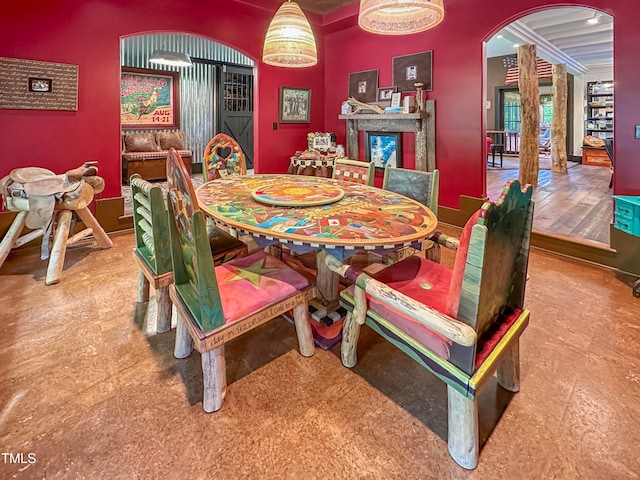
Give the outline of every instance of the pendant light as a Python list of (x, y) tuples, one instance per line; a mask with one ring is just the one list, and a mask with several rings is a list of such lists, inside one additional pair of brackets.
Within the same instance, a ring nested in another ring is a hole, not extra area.
[(310, 24), (299, 6), (296, 2), (288, 1), (282, 4), (272, 19), (266, 34), (263, 50), (263, 62), (269, 65), (294, 68), (309, 67), (317, 65), (317, 50), (314, 36)]
[(359, 26), (364, 30), (372, 33), (388, 35), (403, 35), (421, 32), (433, 28), (444, 20), (444, 11), (443, 0), (361, 0), (358, 19)]
[(172, 66), (179, 66), (188, 67), (192, 66), (192, 62), (190, 58), (186, 53), (178, 52), (174, 52), (163, 50), (154, 50), (149, 59), (150, 64), (151, 63)]

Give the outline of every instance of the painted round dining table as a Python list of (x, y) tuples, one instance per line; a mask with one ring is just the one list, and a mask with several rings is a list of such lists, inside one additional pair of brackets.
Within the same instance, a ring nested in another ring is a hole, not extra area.
[[(434, 213), (421, 203), (390, 191), (355, 183), (318, 177), (271, 174), (259, 175), (230, 176), (208, 182), (197, 188), (196, 195), (200, 209), (217, 224), (254, 237), (260, 247), (278, 241), (298, 254), (314, 250), (330, 253), (341, 260), (359, 251), (370, 250), (382, 253), (426, 240), (437, 226), (437, 219)], [(317, 284), (321, 298), (329, 302), (338, 302), (338, 277), (324, 265), (324, 255), (320, 255), (318, 263)]]

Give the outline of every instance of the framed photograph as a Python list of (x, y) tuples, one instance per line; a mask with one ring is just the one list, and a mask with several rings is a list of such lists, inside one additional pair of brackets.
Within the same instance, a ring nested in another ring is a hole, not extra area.
[(376, 172), (383, 172), (385, 167), (388, 165), (392, 167), (402, 167), (402, 161), (401, 138), (401, 132), (369, 132), (365, 131), (365, 148), (366, 160), (374, 164)]
[(279, 123), (310, 123), (311, 89), (280, 86), (280, 93), (279, 116)]
[(424, 83), (424, 91), (432, 91), (432, 51), (425, 52), (395, 57), (393, 59), (393, 81), (400, 92), (411, 91), (415, 91), (415, 83)]
[(393, 93), (397, 92), (397, 86), (392, 86), (390, 87), (383, 87), (377, 89), (377, 103), (387, 104), (388, 107), (391, 103)]
[(378, 78), (378, 69), (359, 72), (349, 74), (349, 81), (348, 96), (365, 103), (373, 103), (377, 101)]
[(180, 128), (179, 113), (179, 72), (150, 70), (126, 67), (122, 67), (121, 76), (121, 125), (123, 129), (155, 129)]
[(43, 78), (29, 77), (28, 82), (28, 90), (31, 92), (43, 92), (52, 93), (52, 79), (48, 78)]

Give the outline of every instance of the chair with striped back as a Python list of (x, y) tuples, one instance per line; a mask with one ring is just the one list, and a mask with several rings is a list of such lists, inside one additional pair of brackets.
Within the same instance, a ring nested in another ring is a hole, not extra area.
[(246, 163), (245, 156), (239, 144), (231, 137), (222, 133), (215, 135), (205, 148), (204, 159), (204, 177), (205, 181), (210, 181), (219, 178), (231, 175), (246, 175)]
[(374, 165), (369, 162), (364, 162), (347, 159), (335, 159), (332, 177), (334, 179), (347, 181), (372, 186), (374, 177)]
[(133, 252), (134, 258), (138, 266), (138, 283), (137, 302), (148, 302), (150, 285), (154, 286), (157, 304), (156, 333), (162, 333), (171, 329), (171, 303), (168, 289), (173, 280), (169, 234), (168, 217), (163, 198), (162, 189), (141, 178), (140, 174), (133, 174), (130, 179), (130, 184), (136, 245)]
[[(464, 227), (452, 269), (415, 255), (407, 258), (370, 276), (352, 267), (343, 265), (334, 257), (327, 257), (328, 267), (356, 284), (341, 292), (341, 304), (349, 311), (344, 322), (341, 356), (344, 366), (353, 367), (357, 362), (357, 343), (361, 326), (365, 323), (447, 384), (448, 398), (448, 443), (450, 455), (464, 468), (473, 469), (477, 464), (479, 449), (477, 395), (497, 370), (499, 385), (512, 392), (519, 391), (519, 338), (528, 324), (529, 312), (523, 307), (528, 263), (530, 234), (533, 214), (532, 190), (530, 186), (521, 189), (518, 180), (508, 182), (497, 202), (486, 202), (469, 220)], [(377, 361), (369, 355), (365, 361)]]
[(168, 170), (171, 244), (174, 278), (174, 283), (170, 287), (170, 296), (178, 313), (175, 349), (176, 358), (184, 358), (190, 355), (194, 347), (201, 353), (204, 384), (203, 407), (206, 412), (214, 412), (222, 407), (226, 390), (226, 367), (224, 351), (225, 343), (273, 318), (292, 310), (301, 355), (308, 357), (314, 354), (314, 345), (308, 317), (308, 301), (314, 297), (314, 284), (276, 258), (261, 250), (249, 255), (218, 266), (214, 266), (203, 213), (197, 208), (187, 172), (176, 154), (169, 157)]
[[(405, 196), (421, 203), (427, 207), (437, 216), (438, 210), (439, 176), (439, 172), (436, 168), (433, 172), (426, 172), (387, 166), (384, 171), (382, 188)], [(416, 250), (420, 249), (425, 253), (426, 257), (439, 262), (440, 258), (440, 245), (432, 240), (428, 240), (420, 244), (407, 247), (402, 247), (387, 255), (386, 258), (387, 263), (394, 263), (411, 254)]]

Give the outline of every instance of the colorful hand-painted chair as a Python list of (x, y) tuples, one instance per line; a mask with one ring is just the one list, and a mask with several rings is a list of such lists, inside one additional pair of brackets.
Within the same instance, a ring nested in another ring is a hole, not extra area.
[(345, 159), (336, 159), (334, 162), (334, 166), (332, 176), (333, 179), (342, 180), (372, 186), (373, 184), (375, 168), (373, 164), (369, 162), (363, 162), (355, 160)]
[[(130, 181), (136, 243), (133, 254), (139, 270), (138, 291), (138, 302), (148, 302), (150, 283), (156, 292), (157, 312), (155, 332), (160, 334), (171, 329), (171, 302), (169, 298), (168, 287), (173, 281), (169, 233), (168, 214), (161, 188), (141, 178), (139, 174), (133, 174)], [(247, 245), (231, 235), (211, 225), (208, 230), (214, 263), (217, 265), (248, 254)], [(183, 162), (180, 156), (178, 161)], [(189, 185), (192, 187), (189, 177)]]
[(209, 181), (230, 175), (246, 175), (246, 163), (245, 156), (239, 144), (232, 138), (225, 134), (220, 133), (215, 135), (205, 148), (204, 159), (204, 177), (205, 181)]
[(468, 469), (476, 468), (479, 450), (477, 396), (497, 369), (499, 385), (513, 392), (519, 391), (519, 339), (529, 322), (529, 311), (523, 309), (533, 208), (530, 185), (521, 190), (518, 180), (509, 181), (497, 202), (486, 202), (464, 227), (452, 269), (415, 255), (408, 257), (370, 277), (354, 268), (343, 265), (334, 257), (328, 257), (327, 264), (333, 270), (353, 281), (355, 285), (341, 292), (341, 304), (350, 312), (345, 319), (341, 352), (343, 365), (353, 367), (357, 362), (357, 343), (361, 325), (365, 323), (448, 384), (448, 442), (450, 454), (458, 464)]
[(170, 225), (174, 280), (170, 288), (170, 297), (178, 312), (178, 319), (174, 354), (178, 359), (189, 356), (194, 346), (201, 354), (204, 383), (203, 409), (210, 413), (222, 407), (226, 390), (226, 366), (224, 352), (224, 343), (292, 309), (301, 355), (308, 357), (314, 354), (314, 344), (308, 318), (308, 302), (314, 295), (314, 285), (281, 261), (263, 251), (214, 267), (203, 212), (197, 208), (188, 174), (176, 153), (168, 158), (169, 202), (171, 206)]
[[(438, 210), (439, 172), (436, 168), (433, 172), (426, 172), (387, 166), (384, 172), (382, 188), (400, 194), (417, 201), (426, 206), (437, 216)], [(436, 242), (429, 240), (422, 243), (421, 247), (426, 257), (437, 262), (440, 262), (440, 245)], [(415, 252), (417, 245), (412, 247), (403, 247), (386, 256), (385, 263), (394, 263)]]

